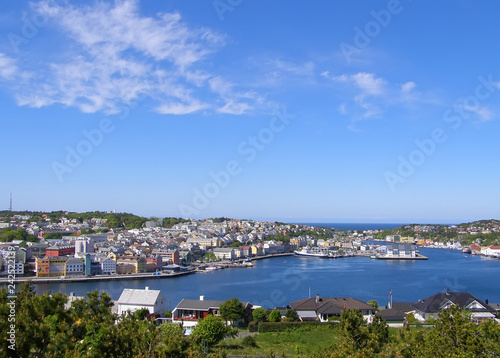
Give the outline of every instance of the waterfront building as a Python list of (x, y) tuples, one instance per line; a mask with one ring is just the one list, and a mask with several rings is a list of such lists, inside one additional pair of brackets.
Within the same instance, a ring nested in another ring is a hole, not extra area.
[(213, 249), (213, 253), (217, 259), (221, 259), (234, 260), (237, 258), (234, 248), (230, 247), (228, 248), (217, 248)]
[(251, 247), (249, 246), (240, 246), (241, 254), (242, 257), (248, 257), (252, 255), (251, 251)]
[(261, 244), (256, 244), (251, 246), (252, 254), (252, 256), (262, 256), (264, 254), (263, 245)]
[(329, 298), (316, 295), (316, 297), (308, 298), (289, 303), (291, 308), (296, 311), (301, 321), (313, 321), (328, 322), (329, 317), (339, 317), (343, 309), (358, 309), (362, 314), (364, 319), (369, 323), (371, 323), (373, 318), (373, 307), (362, 301), (350, 297), (344, 298)]
[(145, 257), (137, 256), (121, 256), (117, 258), (117, 263), (118, 265), (125, 264), (129, 264), (134, 266), (134, 273), (146, 272), (147, 270), (147, 262)]
[(411, 306), (415, 309), (414, 317), (423, 322), (432, 317), (437, 320), (439, 312), (443, 310), (448, 309), (452, 306), (455, 305), (462, 309), (467, 310), (471, 315), (471, 320), (479, 322), (495, 318), (496, 311), (486, 303), (474, 296), (468, 292), (451, 292), (448, 290), (445, 292), (439, 292), (415, 303)]
[(403, 244), (393, 244), (388, 246), (387, 251), (385, 257), (392, 258), (412, 258), (416, 257), (416, 247), (415, 245)]
[(117, 302), (118, 304), (118, 314), (120, 315), (128, 312), (132, 313), (137, 310), (147, 308), (150, 314), (157, 313), (163, 317), (165, 310), (165, 299), (160, 290), (149, 290), (149, 286), (144, 289), (124, 289), (121, 294)]
[(162, 260), (162, 266), (164, 262), (166, 265), (170, 264), (174, 264), (179, 265), (180, 263), (180, 255), (179, 250), (175, 249), (167, 249), (169, 250), (161, 249), (155, 249), (152, 251), (152, 255), (157, 255), (161, 256)]
[(65, 265), (68, 258), (64, 257), (49, 257), (45, 258), (35, 258), (35, 268), (37, 277), (48, 277), (65, 276)]
[(67, 276), (80, 276), (84, 274), (84, 263), (81, 259), (75, 258), (71, 258), (66, 260), (64, 270), (64, 275)]
[(107, 257), (100, 260), (101, 272), (104, 275), (115, 275), (116, 273), (116, 262), (113, 260)]
[(121, 263), (120, 264), (116, 264), (116, 274), (130, 274), (135, 273), (135, 265), (131, 264)]

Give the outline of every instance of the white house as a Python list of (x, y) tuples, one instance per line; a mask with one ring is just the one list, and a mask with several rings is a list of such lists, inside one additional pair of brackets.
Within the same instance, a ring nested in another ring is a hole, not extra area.
[(481, 247), (481, 254), (488, 256), (496, 257), (500, 257), (500, 246), (490, 246), (488, 247)]
[(495, 318), (495, 310), (487, 304), (471, 294), (467, 292), (451, 292), (448, 290), (445, 292), (440, 292), (419, 301), (411, 306), (415, 309), (415, 318), (422, 322), (432, 317), (437, 320), (439, 312), (445, 309), (449, 309), (453, 305), (455, 305), (462, 309), (467, 310), (471, 315), (471, 319), (475, 321), (481, 321)]
[(165, 310), (165, 299), (160, 290), (149, 290), (149, 286), (144, 289), (124, 289), (118, 301), (118, 314), (126, 313), (128, 311), (132, 312), (144, 308), (148, 309), (150, 313), (158, 313), (163, 317)]
[(373, 319), (373, 307), (362, 301), (350, 297), (344, 298), (330, 298), (317, 296), (315, 297), (295, 301), (290, 303), (291, 308), (296, 311), (301, 321), (313, 321), (328, 322), (329, 317), (340, 317), (343, 309), (356, 309), (360, 311), (364, 319), (369, 323), (371, 323)]

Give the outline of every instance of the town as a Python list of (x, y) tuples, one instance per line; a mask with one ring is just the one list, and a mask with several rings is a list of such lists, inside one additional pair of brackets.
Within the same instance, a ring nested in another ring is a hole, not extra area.
[[(64, 280), (91, 277), (95, 279), (116, 278), (133, 275), (165, 277), (169, 275), (204, 272), (226, 267), (251, 267), (250, 260), (276, 255), (299, 254), (335, 258), (363, 256), (379, 259), (427, 259), (418, 253), (417, 246), (464, 250), (463, 252), (499, 258), (500, 254), (498, 220), (487, 221), (482, 224), (444, 226), (440, 225), (411, 225), (392, 230), (347, 231), (299, 224), (220, 218), (200, 220), (176, 219), (149, 219), (113, 213), (110, 220), (105, 218), (109, 213), (86, 219), (78, 217), (79, 213), (52, 213), (44, 214), (15, 213), (0, 218), (0, 233), (4, 242), (0, 243), (0, 266), (2, 275), (15, 275), (16, 279), (35, 277), (39, 279), (48, 278)], [(130, 220), (135, 227), (130, 229), (122, 219)]]

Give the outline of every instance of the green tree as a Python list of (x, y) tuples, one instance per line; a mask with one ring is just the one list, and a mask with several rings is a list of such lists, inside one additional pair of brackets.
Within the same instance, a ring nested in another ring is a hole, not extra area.
[(269, 321), (272, 322), (280, 322), (281, 320), (281, 314), (279, 310), (273, 310), (269, 315)]
[(268, 312), (266, 309), (262, 308), (256, 308), (252, 313), (253, 319), (260, 322), (264, 322), (267, 320)]
[(138, 310), (137, 310), (132, 313), (132, 317), (136, 320), (142, 320), (146, 319), (147, 315), (149, 314), (149, 310), (147, 308), (143, 308)]
[(373, 318), (372, 323), (368, 325), (368, 331), (374, 340), (372, 347), (378, 352), (382, 349), (383, 346), (389, 342), (389, 330), (386, 321), (377, 313)]
[(220, 318), (212, 315), (208, 315), (207, 317), (199, 322), (194, 329), (191, 335), (191, 339), (195, 342), (199, 344), (205, 342), (211, 347), (218, 343), (225, 337), (233, 333), (232, 329)]
[(220, 306), (220, 313), (221, 317), (232, 322), (238, 321), (244, 317), (244, 305), (240, 302), (238, 298), (234, 297), (227, 300), (222, 304)]
[(447, 309), (443, 310), (438, 314), (438, 318), (427, 340), (426, 348), (428, 353), (432, 353), (435, 357), (456, 356), (472, 356), (476, 357), (484, 355), (485, 337), (479, 334), (478, 326), (470, 320), (470, 314), (454, 305)]
[(285, 319), (290, 322), (298, 321), (299, 318), (297, 312), (295, 310), (289, 309), (288, 309), (285, 315)]
[(377, 312), (379, 307), (378, 304), (379, 303), (375, 300), (371, 300), (367, 302), (367, 304), (373, 307), (374, 312)]

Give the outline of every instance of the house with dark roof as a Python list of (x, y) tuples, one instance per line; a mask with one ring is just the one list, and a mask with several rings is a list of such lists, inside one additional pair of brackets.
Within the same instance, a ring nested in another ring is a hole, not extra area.
[[(201, 295), (199, 300), (187, 299), (182, 299), (172, 312), (172, 318), (174, 323), (181, 323), (185, 330), (186, 334), (190, 334), (193, 328), (197, 325), (199, 321), (205, 318), (209, 315), (220, 316), (220, 306), (225, 302), (218, 300), (206, 300)], [(252, 319), (252, 309), (253, 305), (249, 302), (242, 302), (244, 309), (244, 320), (250, 322)]]
[(301, 321), (314, 321), (327, 322), (330, 317), (336, 316), (340, 316), (343, 309), (358, 309), (362, 314), (365, 319), (369, 322), (371, 322), (373, 317), (373, 307), (362, 301), (352, 298), (328, 298), (318, 296), (301, 300), (289, 303), (291, 308), (296, 311)]
[(412, 313), (416, 310), (412, 307), (413, 303), (411, 302), (392, 302), (389, 307), (380, 309), (377, 313), (383, 318), (390, 327), (403, 327), (406, 317), (409, 313)]
[(448, 290), (445, 292), (439, 292), (415, 303), (411, 306), (415, 309), (414, 317), (421, 321), (425, 321), (431, 317), (437, 320), (439, 312), (445, 309), (449, 309), (451, 306), (455, 305), (471, 313), (471, 318), (475, 321), (483, 321), (489, 319), (493, 319), (495, 316), (495, 309), (491, 307), (487, 304), (474, 296), (468, 292), (451, 292)]

